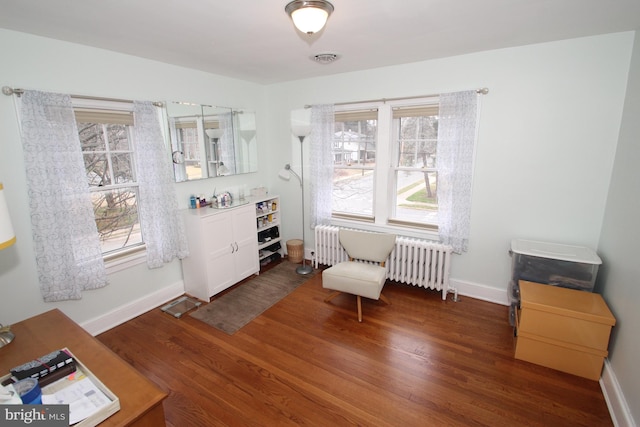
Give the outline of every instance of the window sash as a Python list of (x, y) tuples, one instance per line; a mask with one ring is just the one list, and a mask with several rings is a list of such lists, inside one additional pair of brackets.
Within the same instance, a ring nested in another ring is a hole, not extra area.
[[(105, 166), (108, 170), (108, 176), (112, 179), (109, 183), (97, 186), (88, 181), (92, 195), (96, 225), (101, 231), (100, 221), (104, 221), (104, 215), (109, 215), (106, 206), (96, 204), (100, 199), (102, 193), (106, 194), (110, 193), (117, 194), (121, 192), (130, 192), (134, 194), (135, 210), (135, 222), (132, 226), (133, 234), (121, 234), (127, 229), (120, 224), (115, 224), (112, 230), (105, 236), (100, 232), (100, 239), (103, 258), (110, 259), (132, 251), (144, 249), (144, 239), (140, 232), (138, 184), (132, 156), (135, 149), (131, 127), (135, 123), (125, 118), (129, 117), (133, 118), (133, 112), (91, 109), (88, 115), (88, 109), (75, 107), (76, 122), (93, 124), (102, 129), (102, 135), (104, 139), (99, 146), (93, 147), (89, 150), (83, 150), (83, 156), (99, 155), (104, 157)], [(128, 143), (128, 150), (112, 150), (107, 127), (112, 124), (125, 125)], [(116, 182), (113, 162), (117, 160), (117, 156), (127, 156), (129, 161), (130, 182)], [(124, 246), (120, 246), (118, 239), (124, 239)]]
[[(334, 116), (335, 123), (358, 123), (357, 129), (353, 130), (341, 125), (340, 128), (344, 128), (341, 136), (334, 136), (332, 153), (334, 160), (334, 171), (342, 170), (348, 175), (344, 177), (352, 181), (355, 186), (359, 185), (358, 178), (368, 180), (365, 175), (375, 174), (377, 158), (378, 108), (361, 108), (349, 110), (335, 111)], [(375, 198), (375, 180), (371, 180), (371, 188), (355, 190), (348, 185), (344, 188), (333, 186), (332, 190), (334, 199), (334, 204), (331, 217), (346, 219), (352, 219), (370, 222), (374, 222)], [(357, 207), (360, 209), (350, 209), (356, 205), (349, 204), (345, 205), (339, 202), (343, 198), (336, 191), (344, 193), (355, 191), (360, 194), (360, 201), (365, 204)], [(369, 135), (368, 129), (371, 124), (366, 122), (375, 122), (375, 134)], [(351, 137), (350, 132), (354, 132), (357, 137)], [(361, 171), (356, 175), (350, 176), (356, 171)], [(334, 173), (334, 184), (336, 178)]]

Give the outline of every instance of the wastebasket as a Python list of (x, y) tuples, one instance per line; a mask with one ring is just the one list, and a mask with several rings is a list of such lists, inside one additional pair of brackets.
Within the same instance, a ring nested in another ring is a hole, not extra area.
[(295, 263), (301, 263), (303, 260), (303, 241), (299, 239), (293, 239), (286, 242), (287, 247), (288, 261)]

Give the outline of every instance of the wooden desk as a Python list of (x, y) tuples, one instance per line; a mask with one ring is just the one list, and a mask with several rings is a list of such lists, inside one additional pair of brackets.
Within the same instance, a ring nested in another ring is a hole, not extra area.
[(164, 412), (162, 402), (168, 396), (153, 383), (138, 372), (118, 356), (88, 333), (59, 310), (55, 309), (10, 326), (16, 337), (12, 343), (0, 349), (0, 376), (8, 374), (10, 369), (14, 367), (56, 350), (66, 347), (119, 398), (121, 409), (101, 423), (99, 427), (124, 426), (147, 427), (165, 426)]

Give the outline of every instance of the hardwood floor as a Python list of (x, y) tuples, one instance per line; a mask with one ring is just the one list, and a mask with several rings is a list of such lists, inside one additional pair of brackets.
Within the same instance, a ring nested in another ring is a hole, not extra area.
[(322, 288), (320, 273), (235, 334), (230, 336), (186, 315), (179, 320), (156, 309), (96, 337), (169, 394), (163, 405), (169, 427), (230, 425), (235, 426), (307, 425), (332, 426), (354, 425), (375, 426), (608, 426), (612, 424), (599, 383), (513, 359), (513, 332), (507, 321), (507, 307), (463, 297), (459, 302), (442, 301), (438, 292), (390, 282), (383, 289), (391, 304), (363, 299), (363, 323), (358, 323), (355, 296), (340, 295), (327, 304), (322, 301), (328, 292)]

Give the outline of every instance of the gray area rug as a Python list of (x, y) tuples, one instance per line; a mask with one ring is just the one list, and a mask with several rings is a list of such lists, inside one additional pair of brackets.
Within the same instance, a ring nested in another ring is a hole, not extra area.
[(246, 282), (190, 314), (194, 318), (204, 322), (230, 335), (233, 334), (316, 274), (318, 270), (314, 270), (310, 275), (298, 275), (295, 270), (300, 265), (285, 261)]

